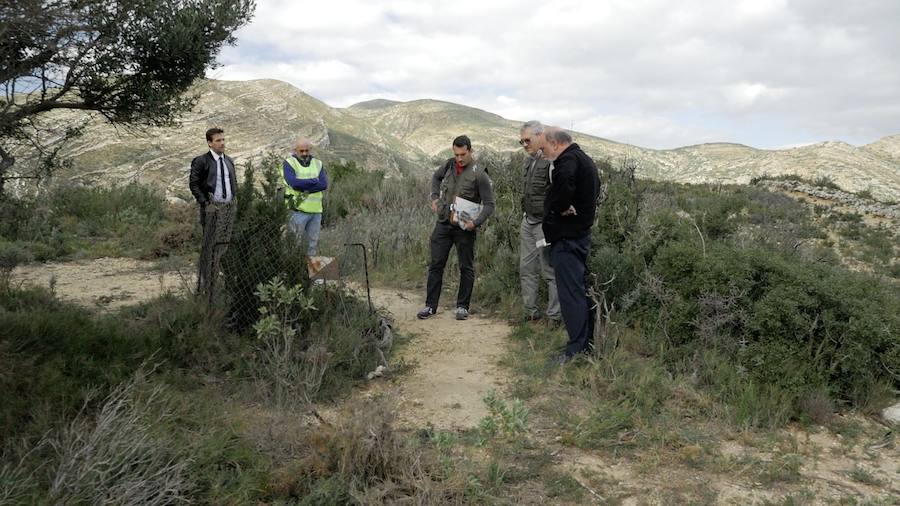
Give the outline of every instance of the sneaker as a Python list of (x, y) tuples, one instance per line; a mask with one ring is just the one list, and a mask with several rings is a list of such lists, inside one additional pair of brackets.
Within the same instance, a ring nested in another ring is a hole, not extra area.
[(468, 319), (469, 315), (469, 313), (467, 309), (462, 307), (458, 307), (455, 312), (456, 316), (455, 315), (456, 320), (464, 320)]
[(426, 319), (432, 316), (436, 313), (434, 308), (427, 306), (424, 307), (424, 308), (417, 313), (417, 318), (420, 319)]

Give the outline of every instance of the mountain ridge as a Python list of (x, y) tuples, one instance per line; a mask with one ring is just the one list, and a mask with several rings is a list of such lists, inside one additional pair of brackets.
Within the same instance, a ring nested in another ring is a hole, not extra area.
[[(203, 80), (194, 87), (199, 99), (194, 109), (185, 114), (176, 128), (149, 128), (140, 133), (145, 140), (118, 131), (97, 118), (89, 122), (82, 137), (67, 147), (73, 167), (61, 175), (91, 184), (121, 184), (138, 181), (160, 186), (171, 195), (186, 195), (188, 165), (192, 157), (206, 150), (203, 134), (210, 126), (221, 126), (226, 132), (226, 151), (240, 163), (258, 160), (269, 151), (288, 155), (297, 136), (310, 137), (320, 157), (327, 162), (352, 159), (367, 169), (382, 170), (391, 177), (403, 174), (426, 174), (447, 151), (454, 136), (465, 133), (471, 137), (476, 150), (492, 151), (506, 157), (520, 150), (517, 132), (523, 121), (510, 120), (485, 110), (435, 99), (421, 99), (404, 102), (382, 99), (369, 100), (341, 108), (334, 108), (288, 83), (272, 79), (245, 81)], [(861, 147), (838, 141), (824, 141), (809, 145), (777, 150), (767, 150), (730, 142), (707, 143), (662, 150), (630, 145), (574, 131), (575, 139), (592, 157), (609, 159), (615, 167), (627, 158), (639, 164), (638, 176), (684, 183), (718, 182), (744, 184), (761, 175), (795, 174), (810, 179), (826, 176), (848, 191), (868, 191), (881, 200), (900, 200), (900, 134), (890, 135)]]

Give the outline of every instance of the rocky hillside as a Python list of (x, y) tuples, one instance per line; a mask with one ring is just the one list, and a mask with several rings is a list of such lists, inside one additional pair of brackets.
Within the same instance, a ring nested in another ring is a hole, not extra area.
[[(324, 160), (353, 159), (369, 168), (385, 170), (388, 174), (423, 173), (432, 168), (435, 158), (447, 154), (452, 137), (464, 132), (470, 135), (477, 149), (508, 153), (518, 150), (518, 122), (485, 111), (456, 104), (432, 100), (404, 102), (373, 100), (342, 109), (331, 107), (286, 83), (269, 79), (245, 82), (205, 81), (199, 84), (200, 99), (195, 109), (186, 115), (179, 127), (138, 132), (117, 131), (98, 120), (91, 123), (83, 137), (66, 150), (73, 158), (72, 172), (64, 175), (90, 183), (119, 183), (139, 181), (160, 185), (170, 194), (185, 195), (189, 159), (205, 150), (204, 131), (213, 124), (226, 129), (227, 151), (240, 162), (256, 159), (269, 150), (287, 154), (296, 135), (310, 136)], [(853, 192), (866, 190), (881, 200), (900, 200), (900, 135), (893, 135), (863, 147), (832, 141), (786, 150), (761, 150), (737, 144), (707, 144), (667, 150), (651, 150), (574, 132), (576, 139), (594, 158), (608, 158), (616, 165), (627, 156), (639, 162), (642, 177), (681, 182), (745, 183), (757, 175), (797, 174), (809, 180), (827, 175), (843, 189)]]

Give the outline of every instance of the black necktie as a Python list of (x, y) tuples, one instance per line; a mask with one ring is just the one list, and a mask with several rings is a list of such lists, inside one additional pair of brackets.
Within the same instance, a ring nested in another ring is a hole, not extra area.
[(218, 156), (218, 161), (222, 183), (222, 196), (223, 200), (227, 200), (227, 183), (225, 175), (224, 166), (221, 155), (219, 158)]

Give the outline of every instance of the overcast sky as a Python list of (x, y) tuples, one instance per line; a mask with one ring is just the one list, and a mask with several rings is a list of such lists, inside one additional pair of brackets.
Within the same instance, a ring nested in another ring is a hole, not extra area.
[(476, 107), (516, 120), (537, 119), (617, 141), (658, 149), (718, 141), (736, 142), (762, 148), (776, 148), (837, 139), (860, 145), (900, 131), (900, 0), (680, 0), (553, 0), (542, 2), (495, 0), (469, 1), (258, 0), (254, 22), (237, 32), (238, 44), (219, 55), (222, 66), (210, 72), (209, 77), (234, 80), (270, 78), (286, 81), (332, 106), (343, 107), (376, 97), (403, 101), (430, 97)]

